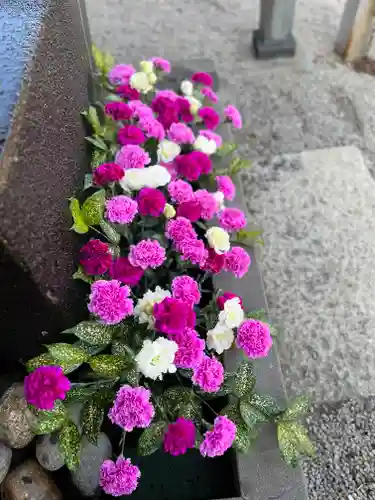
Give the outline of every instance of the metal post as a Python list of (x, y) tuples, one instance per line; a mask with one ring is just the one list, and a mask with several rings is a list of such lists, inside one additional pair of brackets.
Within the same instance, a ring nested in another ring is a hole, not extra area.
[(259, 29), (253, 33), (253, 46), (256, 57), (260, 59), (266, 59), (280, 57), (291, 57), (295, 55), (296, 45), (295, 39), (292, 32), (295, 10), (296, 0), (261, 0), (261, 7), (260, 24)]

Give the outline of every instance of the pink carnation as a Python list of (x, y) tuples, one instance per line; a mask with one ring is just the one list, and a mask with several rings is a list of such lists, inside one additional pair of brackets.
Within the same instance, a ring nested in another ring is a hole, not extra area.
[(214, 140), (218, 149), (219, 148), (222, 146), (222, 139), (220, 135), (210, 130), (202, 130), (198, 133), (201, 135), (205, 137), (210, 140)]
[(177, 249), (181, 252), (181, 260), (188, 260), (195, 264), (200, 266), (204, 263), (208, 256), (208, 252), (202, 240), (196, 239), (185, 238), (184, 240), (180, 242), (176, 245)]
[(131, 223), (138, 212), (138, 205), (136, 201), (129, 197), (124, 195), (118, 195), (106, 201), (105, 208), (106, 206), (106, 212), (105, 217), (111, 222), (121, 224), (127, 224)]
[(208, 392), (217, 392), (220, 388), (224, 380), (224, 370), (223, 366), (216, 358), (207, 356), (205, 355), (202, 360), (194, 369), (193, 373), (192, 380), (194, 384), (199, 386), (203, 391)]
[(170, 195), (172, 200), (180, 204), (189, 201), (193, 199), (193, 190), (192, 186), (188, 183), (182, 180), (177, 180), (175, 181), (171, 181), (168, 185), (168, 191)]
[(144, 134), (141, 129), (134, 125), (125, 125), (118, 131), (117, 138), (119, 143), (123, 145), (133, 144), (136, 145), (142, 144), (146, 139)]
[(111, 422), (117, 425), (128, 432), (132, 432), (134, 428), (145, 428), (149, 426), (155, 414), (154, 408), (150, 401), (151, 392), (143, 387), (132, 387), (128, 385), (123, 385), (118, 391), (112, 407), (109, 411), (108, 416)]
[(236, 345), (244, 350), (245, 354), (251, 359), (266, 357), (272, 345), (272, 339), (268, 325), (257, 320), (249, 319), (242, 323), (237, 332)]
[(165, 97), (173, 101), (177, 101), (178, 97), (179, 97), (177, 93), (171, 90), (165, 89), (167, 90), (159, 90), (157, 93), (156, 97)]
[(197, 72), (192, 75), (192, 81), (196, 83), (197, 83), (210, 87), (213, 85), (213, 80), (212, 76), (205, 72)]
[(216, 179), (218, 190), (223, 193), (225, 198), (229, 200), (233, 200), (236, 194), (236, 190), (235, 186), (233, 182), (229, 176), (217, 176)]
[(110, 102), (105, 105), (105, 114), (112, 117), (112, 119), (116, 121), (121, 120), (128, 120), (132, 117), (133, 113), (131, 108), (125, 103), (115, 101), (117, 102)]
[(155, 329), (163, 333), (170, 335), (178, 334), (188, 328), (194, 328), (196, 319), (195, 314), (190, 305), (180, 300), (167, 297), (162, 302), (154, 304), (153, 314), (155, 321)]
[(141, 475), (141, 473), (138, 467), (131, 464), (131, 458), (126, 459), (121, 456), (117, 458), (116, 463), (108, 459), (103, 462), (100, 468), (99, 482), (100, 486), (106, 494), (117, 497), (132, 494), (138, 486), (138, 481)]
[(171, 176), (171, 180), (174, 181), (177, 179), (178, 175), (177, 171), (177, 167), (175, 161), (171, 161), (173, 162), (164, 163), (166, 162), (160, 162), (160, 165), (165, 167)]
[(220, 123), (220, 117), (218, 113), (212, 108), (208, 107), (203, 107), (199, 109), (198, 113), (199, 117), (203, 120), (204, 124), (207, 128), (211, 130), (215, 130), (218, 126)]
[(129, 144), (124, 146), (117, 152), (116, 157), (116, 162), (125, 170), (137, 168), (143, 168), (151, 162), (151, 159), (148, 153), (141, 148), (141, 147), (137, 145), (133, 145)]
[(147, 116), (140, 119), (139, 125), (145, 133), (148, 138), (154, 138), (158, 140), (158, 141), (162, 141), (165, 137), (165, 131), (163, 125), (156, 119), (151, 116)]
[(137, 70), (131, 65), (122, 64), (118, 64), (111, 69), (108, 75), (109, 82), (113, 85), (124, 85), (128, 83), (131, 77)]
[(41, 410), (53, 410), (55, 401), (65, 399), (67, 393), (71, 387), (69, 379), (65, 376), (61, 367), (59, 366), (40, 366), (33, 371), (32, 373), (25, 377), (24, 384), (24, 392), (27, 403), (32, 405)]
[(200, 302), (201, 296), (199, 289), (198, 283), (191, 277), (186, 275), (181, 275), (183, 276), (178, 276), (173, 279), (171, 287), (173, 297), (177, 299), (181, 300), (191, 305), (192, 307)]
[(202, 216), (202, 208), (199, 202), (195, 200), (191, 200), (180, 204), (177, 208), (176, 213), (178, 217), (183, 217), (191, 221), (191, 222), (195, 222), (199, 220)]
[(230, 292), (225, 292), (217, 298), (216, 302), (219, 309), (222, 310), (224, 309), (224, 305), (227, 300), (230, 300), (234, 298), (238, 298), (240, 303), (241, 307), (243, 306), (242, 299), (242, 298), (237, 295)]
[(154, 269), (161, 266), (164, 262), (166, 258), (165, 248), (162, 247), (157, 240), (146, 239), (141, 241), (135, 245), (130, 245), (129, 259), (130, 263), (135, 267), (139, 267), (144, 270), (148, 268), (152, 268)]
[(187, 239), (196, 239), (197, 235), (191, 223), (188, 219), (181, 217), (177, 217), (177, 218), (169, 220), (166, 226), (165, 236), (173, 241), (177, 246), (183, 241)]
[(95, 185), (102, 186), (109, 184), (109, 183), (119, 181), (124, 176), (124, 172), (123, 168), (119, 165), (115, 163), (106, 163), (101, 165), (100, 165), (94, 170), (93, 175), (93, 181)]
[(251, 259), (248, 253), (241, 247), (232, 247), (230, 251), (225, 254), (225, 261), (224, 270), (231, 272), (238, 278), (242, 278), (246, 274), (251, 263)]
[(201, 90), (202, 95), (204, 95), (209, 101), (213, 103), (217, 103), (219, 100), (219, 99), (216, 93), (209, 87), (203, 87)]
[(209, 157), (204, 153), (198, 151), (194, 151), (183, 155), (179, 155), (175, 160), (177, 165), (178, 173), (182, 176), (186, 178), (190, 181), (197, 181), (201, 174), (209, 174), (212, 170), (212, 163)]
[(132, 88), (129, 83), (125, 83), (127, 84), (123, 84), (116, 88), (116, 93), (122, 97), (122, 98), (130, 100), (138, 100), (141, 96), (140, 92), (135, 89)]
[(194, 192), (195, 200), (199, 202), (202, 211), (201, 216), (203, 219), (208, 220), (212, 219), (218, 210), (218, 205), (216, 200), (213, 195), (203, 188)]
[(217, 273), (221, 272), (224, 267), (225, 259), (225, 255), (223, 254), (218, 254), (211, 248), (208, 249), (208, 254), (206, 259), (201, 266), (202, 270), (210, 272), (214, 274), (219, 274)]
[(190, 328), (188, 328), (177, 334), (173, 335), (173, 339), (178, 345), (178, 350), (175, 355), (174, 364), (179, 368), (191, 369), (196, 367), (201, 362), (203, 358), (205, 346), (205, 341), (201, 339), (196, 331)]
[(109, 325), (118, 323), (133, 313), (133, 301), (128, 298), (131, 292), (129, 286), (121, 286), (121, 283), (117, 280), (112, 280), (108, 281), (104, 280), (97, 280), (91, 286), (90, 301), (88, 305), (88, 310), (93, 314), (99, 317), (102, 323)]
[(153, 113), (152, 109), (141, 101), (139, 100), (133, 100), (128, 102), (128, 106), (132, 111), (134, 117), (140, 119), (144, 118), (149, 117), (153, 118)]
[(176, 422), (168, 425), (168, 429), (164, 435), (164, 451), (171, 454), (171, 455), (176, 456), (186, 453), (187, 449), (194, 448), (195, 440), (195, 436), (196, 430), (193, 422), (182, 417), (179, 417)]
[(151, 60), (155, 66), (156, 68), (161, 70), (165, 73), (170, 73), (171, 71), (171, 65), (169, 61), (165, 59), (158, 57), (152, 57)]
[(164, 194), (159, 190), (154, 188), (150, 188), (144, 187), (139, 192), (137, 198), (139, 209), (139, 213), (143, 216), (149, 215), (155, 217), (160, 216), (163, 212), (164, 208), (166, 204), (166, 200)]
[(243, 125), (242, 123), (242, 119), (241, 115), (239, 111), (236, 107), (232, 105), (228, 105), (224, 110), (224, 113), (228, 120), (232, 122), (234, 128), (241, 129)]
[(143, 276), (144, 272), (140, 267), (135, 267), (131, 265), (127, 257), (119, 257), (113, 261), (110, 268), (109, 273), (112, 278), (120, 281), (124, 284), (130, 286), (136, 286)]
[(81, 248), (79, 257), (81, 257), (79, 261), (82, 266), (86, 274), (96, 276), (104, 274), (109, 268), (111, 264), (112, 258), (111, 254), (109, 250), (109, 246), (97, 239), (93, 239), (88, 242)]
[(226, 208), (220, 212), (219, 220), (221, 227), (229, 232), (234, 231), (238, 231), (246, 226), (247, 222), (245, 214), (240, 210), (236, 208)]
[(205, 456), (211, 457), (222, 456), (232, 445), (236, 435), (236, 425), (229, 419), (225, 416), (217, 416), (215, 419), (213, 428), (205, 433), (203, 442), (200, 446), (200, 452), (202, 456), (207, 457)]
[(168, 132), (168, 138), (178, 144), (194, 144), (195, 138), (191, 128), (183, 123), (173, 123), (170, 128)]

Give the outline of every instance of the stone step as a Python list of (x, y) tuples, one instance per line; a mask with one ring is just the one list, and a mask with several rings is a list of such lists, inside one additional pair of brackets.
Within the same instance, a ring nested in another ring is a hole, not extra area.
[(282, 325), (283, 333), (280, 348), (280, 357), (288, 395), (304, 393), (319, 401), (335, 401), (355, 395), (367, 396), (375, 393), (375, 359), (374, 355), (375, 337), (375, 244), (375, 184), (364, 163), (362, 153), (355, 147), (340, 147), (277, 157), (270, 161), (259, 162), (242, 177), (248, 211), (264, 230), (265, 244), (261, 261), (261, 265), (271, 317)]

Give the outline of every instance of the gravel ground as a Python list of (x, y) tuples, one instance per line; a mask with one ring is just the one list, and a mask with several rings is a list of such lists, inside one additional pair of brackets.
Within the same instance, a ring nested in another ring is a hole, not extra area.
[(336, 404), (324, 404), (315, 406), (311, 415), (308, 420), (311, 435), (317, 446), (317, 457), (313, 460), (303, 463), (303, 469), (308, 479), (309, 500), (375, 500), (375, 397), (361, 400), (352, 399)]

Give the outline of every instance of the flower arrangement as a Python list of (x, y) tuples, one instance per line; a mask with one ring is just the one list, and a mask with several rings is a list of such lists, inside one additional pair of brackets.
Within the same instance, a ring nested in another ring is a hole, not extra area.
[[(176, 456), (195, 448), (205, 457), (221, 456), (232, 446), (238, 451), (247, 453), (261, 425), (269, 421), (277, 422), (281, 452), (289, 463), (295, 464), (298, 456), (313, 451), (305, 430), (298, 419), (307, 408), (307, 402), (300, 398), (288, 408), (280, 408), (273, 398), (256, 393), (251, 361), (268, 355), (272, 345), (273, 327), (268, 324), (263, 311), (244, 311), (241, 298), (231, 292), (214, 291), (210, 285), (212, 276), (224, 270), (233, 274), (239, 279), (245, 275), (251, 263), (250, 255), (237, 243), (260, 234), (246, 231), (247, 218), (241, 210), (225, 206), (226, 200), (234, 200), (236, 189), (231, 177), (248, 164), (236, 156), (227, 167), (216, 167), (217, 159), (233, 154), (236, 146), (224, 142), (217, 130), (223, 119), (237, 129), (243, 127), (240, 112), (232, 105), (225, 106), (223, 116), (213, 108), (219, 99), (212, 87), (212, 77), (206, 73), (196, 73), (182, 83), (179, 90), (158, 90), (158, 84), (171, 69), (169, 61), (156, 57), (140, 63), (139, 72), (131, 65), (113, 65), (112, 58), (93, 47), (100, 87), (106, 92), (105, 100), (83, 113), (90, 125), (92, 134), (86, 138), (93, 146), (91, 172), (86, 175), (82, 197), (69, 200), (74, 232), (93, 235), (80, 249), (78, 270), (73, 277), (87, 283), (89, 319), (64, 332), (69, 341), (47, 345), (47, 352), (27, 362), (29, 373), (24, 380), (25, 396), (36, 416), (35, 433), (59, 432), (59, 444), (67, 466), (73, 470), (79, 461), (81, 433), (95, 444), (105, 417), (118, 429), (119, 452), (115, 460), (105, 460), (100, 469), (100, 486), (112, 496), (130, 495), (137, 487), (142, 471), (123, 455), (126, 433), (139, 433), (138, 452), (147, 456), (162, 446), (166, 453)], [(235, 373), (225, 372), (224, 353), (235, 346), (244, 352), (244, 361)], [(79, 428), (70, 418), (69, 405), (78, 402), (83, 404)], [(231, 398), (223, 405), (215, 404), (224, 397)]]

